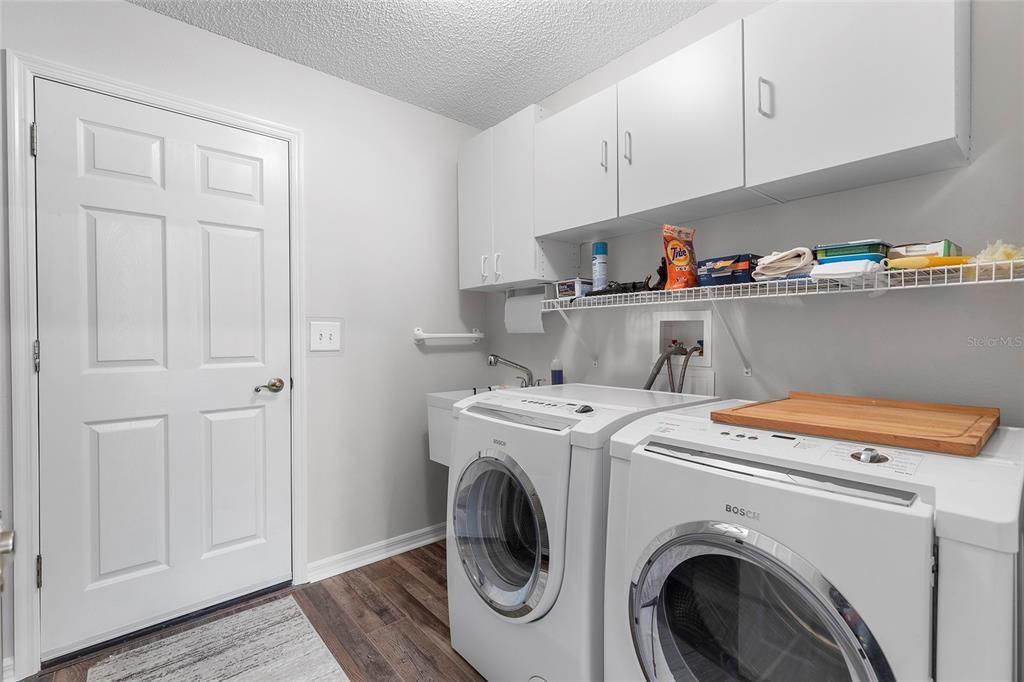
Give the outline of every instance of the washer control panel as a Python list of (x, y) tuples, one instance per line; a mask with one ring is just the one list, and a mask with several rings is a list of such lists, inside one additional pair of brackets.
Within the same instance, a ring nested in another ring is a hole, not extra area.
[(520, 407), (527, 409), (542, 409), (540, 410), (561, 413), (572, 413), (576, 415), (585, 416), (595, 412), (595, 408), (591, 405), (579, 402), (556, 401), (548, 399), (526, 398), (519, 398), (509, 404), (518, 403)]
[(705, 420), (680, 418), (673, 415), (664, 415), (652, 433), (680, 438), (685, 441), (713, 446), (718, 445), (739, 451), (756, 452), (789, 458), (794, 457), (810, 462), (816, 461), (838, 465), (847, 470), (854, 469), (870, 472), (894, 474), (900, 477), (911, 477), (915, 475), (924, 455), (918, 453), (877, 445), (832, 440), (800, 435), (742, 428)]
[(727, 427), (719, 431), (718, 435), (733, 441), (747, 441), (754, 442), (759, 440), (761, 436), (757, 434), (733, 429)]
[(913, 477), (923, 459), (923, 455), (899, 449), (845, 442), (837, 442), (831, 446), (825, 454), (825, 459), (829, 461), (840, 461), (869, 469), (876, 469), (880, 468), (901, 476)]
[(878, 452), (875, 448), (866, 446), (859, 450), (850, 454), (851, 459), (860, 463), (873, 464), (883, 464), (890, 461), (890, 457)]

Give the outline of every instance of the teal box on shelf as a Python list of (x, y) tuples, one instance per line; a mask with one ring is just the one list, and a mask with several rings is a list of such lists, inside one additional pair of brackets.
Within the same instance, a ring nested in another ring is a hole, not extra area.
[(864, 258), (880, 261), (886, 257), (892, 245), (879, 239), (866, 239), (856, 241), (828, 244), (821, 244), (813, 247), (815, 258), (819, 263), (832, 262), (839, 260), (854, 260)]

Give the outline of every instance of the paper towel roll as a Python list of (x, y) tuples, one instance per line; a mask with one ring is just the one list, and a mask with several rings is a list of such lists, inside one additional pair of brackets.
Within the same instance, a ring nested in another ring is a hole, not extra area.
[(544, 298), (544, 293), (535, 294), (510, 296), (506, 298), (505, 307), (505, 325), (508, 333), (544, 333), (541, 309)]

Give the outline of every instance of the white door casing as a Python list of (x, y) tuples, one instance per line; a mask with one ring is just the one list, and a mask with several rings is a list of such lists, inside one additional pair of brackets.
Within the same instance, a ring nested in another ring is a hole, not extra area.
[[(35, 85), (36, 122), (45, 133), (45, 150), (37, 161), (38, 327), (44, 363), (39, 375), (40, 433), (40, 546), (45, 565), (41, 602), (41, 651), (46, 659), (291, 577), (290, 476), (289, 152), (287, 142), (38, 78)], [(285, 378), (284, 392), (253, 391), (273, 377)]]
[[(6, 614), (5, 605), (5, 593), (7, 589), (8, 563), (8, 558), (14, 552), (16, 538), (14, 532), (10, 530), (4, 530), (3, 519), (0, 515), (0, 614)], [(0, 682), (4, 682), (5, 679), (13, 679), (12, 672), (8, 670), (8, 649), (5, 637), (3, 621), (6, 617), (0, 617)]]

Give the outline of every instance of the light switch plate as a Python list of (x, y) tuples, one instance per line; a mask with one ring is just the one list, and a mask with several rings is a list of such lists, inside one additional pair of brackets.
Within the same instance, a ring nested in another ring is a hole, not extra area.
[(314, 352), (340, 352), (342, 348), (343, 320), (338, 319), (330, 320), (309, 320), (309, 351)]

